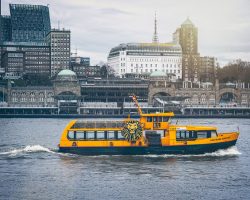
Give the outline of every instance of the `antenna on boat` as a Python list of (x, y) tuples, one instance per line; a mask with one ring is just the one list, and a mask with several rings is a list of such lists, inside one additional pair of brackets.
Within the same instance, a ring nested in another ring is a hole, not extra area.
[(134, 102), (137, 107), (139, 115), (142, 115), (142, 111), (140, 106), (139, 105), (136, 95), (133, 95), (132, 98)]

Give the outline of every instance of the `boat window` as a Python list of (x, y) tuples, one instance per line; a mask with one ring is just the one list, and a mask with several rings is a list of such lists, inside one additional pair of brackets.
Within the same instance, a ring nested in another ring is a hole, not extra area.
[(89, 131), (85, 132), (87, 133), (87, 139), (95, 139), (95, 132), (93, 131)]
[(113, 131), (108, 131), (108, 139), (115, 139), (115, 132)]
[(99, 139), (104, 140), (105, 138), (105, 132), (103, 131), (97, 131), (97, 139)]
[(147, 117), (147, 122), (152, 122), (152, 117)]
[(207, 136), (207, 131), (197, 131), (197, 138), (207, 138), (208, 134)]
[(157, 117), (153, 117), (153, 121), (156, 122), (157, 122)]
[(77, 131), (76, 134), (76, 139), (78, 140), (82, 140), (86, 138), (84, 132), (85, 131)]
[(181, 131), (180, 134), (180, 138), (184, 138), (182, 139), (186, 138), (185, 135), (185, 131)]
[(180, 132), (178, 130), (176, 133), (176, 138), (179, 139), (180, 139)]
[(217, 132), (215, 131), (211, 131), (211, 135), (212, 139), (213, 137), (217, 137)]
[(75, 136), (74, 131), (68, 131), (68, 136), (67, 134), (68, 139), (75, 139)]
[(118, 131), (117, 133), (117, 137), (119, 140), (124, 139), (125, 139), (122, 135), (121, 131)]
[(196, 138), (196, 135), (195, 131), (191, 131), (177, 130), (176, 133), (176, 139), (179, 140), (192, 140)]
[(158, 122), (162, 122), (162, 117), (158, 117)]
[(168, 122), (169, 118), (170, 117), (163, 117), (163, 122)]

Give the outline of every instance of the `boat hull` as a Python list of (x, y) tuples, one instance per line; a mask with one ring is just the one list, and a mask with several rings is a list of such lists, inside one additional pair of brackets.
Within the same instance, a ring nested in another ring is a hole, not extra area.
[(139, 146), (121, 147), (59, 147), (59, 152), (76, 154), (85, 155), (146, 155), (153, 154), (157, 155), (164, 154), (202, 154), (206, 153), (213, 152), (220, 149), (225, 149), (235, 145), (237, 140), (233, 140), (233, 141), (217, 143), (210, 144), (194, 145), (169, 146), (155, 146), (143, 147)]

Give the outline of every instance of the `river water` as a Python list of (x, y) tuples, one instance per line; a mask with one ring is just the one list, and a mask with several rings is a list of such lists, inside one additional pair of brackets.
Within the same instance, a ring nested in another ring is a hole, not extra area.
[(241, 134), (236, 146), (228, 149), (201, 155), (163, 155), (159, 156), (155, 155), (145, 156), (81, 156), (57, 153), (57, 148), (62, 130), (71, 119), (0, 119), (0, 199), (23, 199), (27, 200), (32, 199), (86, 199), (90, 200), (95, 199), (127, 199), (153, 200), (164, 199), (250, 199), (250, 132), (250, 119), (179, 119), (179, 124), (198, 124), (218, 126), (220, 131), (235, 131), (239, 125)]

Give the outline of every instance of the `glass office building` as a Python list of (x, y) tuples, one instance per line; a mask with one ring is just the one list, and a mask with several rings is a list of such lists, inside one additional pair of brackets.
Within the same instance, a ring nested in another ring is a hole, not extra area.
[(46, 6), (38, 5), (16, 4), (9, 4), (10, 8), (12, 35), (12, 42), (43, 42), (45, 39), (46, 35), (50, 32), (51, 28), (49, 12), (49, 8)]

